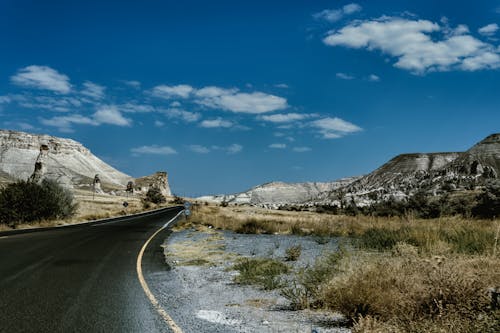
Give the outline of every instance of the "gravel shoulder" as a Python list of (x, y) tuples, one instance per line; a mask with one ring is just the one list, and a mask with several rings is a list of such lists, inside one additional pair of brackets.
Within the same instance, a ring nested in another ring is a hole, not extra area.
[(239, 273), (230, 269), (236, 260), (243, 257), (270, 258), (284, 261), (286, 248), (299, 245), (303, 248), (299, 260), (287, 262), (293, 272), (312, 264), (321, 253), (335, 250), (337, 246), (336, 240), (320, 240), (309, 236), (305, 237), (289, 235), (243, 235), (225, 231), (220, 231), (206, 228), (199, 230), (190, 229), (173, 232), (164, 243), (164, 251), (167, 265), (171, 268), (149, 277), (159, 301), (185, 332), (310, 332), (351, 332), (345, 328), (336, 327), (341, 319), (340, 315), (317, 311), (292, 311), (287, 309), (288, 303), (277, 290), (266, 291), (253, 286), (244, 286), (233, 283), (233, 279)]

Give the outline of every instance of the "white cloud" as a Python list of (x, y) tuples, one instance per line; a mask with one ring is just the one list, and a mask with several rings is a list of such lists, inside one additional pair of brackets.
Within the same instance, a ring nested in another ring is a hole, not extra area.
[(156, 110), (154, 106), (146, 104), (139, 104), (131, 102), (127, 102), (129, 103), (122, 104), (118, 107), (120, 111), (128, 113), (148, 113), (155, 112)]
[(282, 83), (278, 84), (275, 84), (274, 87), (284, 89), (288, 89), (289, 87), (289, 85)]
[(11, 97), (7, 95), (2, 95), (4, 96), (0, 96), (0, 104), (6, 104), (11, 102), (12, 100), (12, 98)]
[(336, 73), (336, 77), (344, 80), (353, 80), (355, 77), (351, 75), (344, 73)]
[(22, 130), (32, 130), (36, 128), (32, 125), (28, 123), (24, 122), (14, 122), (8, 121), (3, 123), (5, 124), (3, 125), (7, 126), (21, 129)]
[(83, 83), (84, 89), (80, 93), (84, 95), (99, 100), (104, 98), (105, 94), (105, 87), (94, 83), (89, 81), (87, 81)]
[(341, 20), (345, 16), (353, 14), (362, 10), (361, 6), (355, 3), (351, 3), (346, 5), (339, 9), (326, 9), (318, 13), (313, 14), (313, 18), (320, 20), (325, 20), (329, 22), (335, 22)]
[(164, 122), (157, 120), (155, 120), (154, 125), (157, 127), (162, 127), (166, 124)]
[(200, 145), (190, 145), (189, 148), (192, 151), (196, 153), (205, 154), (209, 153), (210, 151), (210, 149), (204, 146)]
[(496, 23), (492, 23), (482, 27), (477, 31), (482, 35), (487, 36), (492, 36), (498, 31), (499, 27)]
[(59, 93), (66, 94), (71, 91), (71, 87), (68, 76), (64, 75), (53, 69), (47, 66), (42, 66), (32, 65), (21, 69), (14, 75), (10, 78), (12, 83), (21, 86), (32, 88), (48, 90)]
[(203, 120), (200, 124), (201, 127), (208, 128), (229, 128), (233, 126), (234, 124), (230, 121), (225, 120), (221, 118), (215, 118), (217, 119), (207, 120)]
[(133, 88), (138, 89), (141, 87), (141, 82), (134, 80), (122, 80), (123, 83)]
[(286, 144), (278, 143), (275, 143), (271, 144), (267, 147), (274, 149), (284, 149), (288, 146)]
[(232, 144), (226, 148), (227, 153), (230, 154), (235, 154), (241, 152), (243, 148), (244, 147), (238, 144)]
[(143, 146), (130, 149), (134, 156), (135, 155), (141, 155), (145, 154), (156, 155), (170, 155), (177, 154), (176, 150), (169, 146), (164, 146), (153, 145), (149, 146)]
[(33, 109), (44, 109), (52, 111), (61, 112), (68, 112), (82, 106), (82, 101), (77, 98), (69, 96), (60, 96), (56, 97), (48, 96), (33, 96), (26, 94), (23, 95), (17, 94), (11, 96), (11, 100), (17, 102), (21, 107)]
[[(448, 71), (454, 69), (472, 71), (482, 69), (500, 68), (500, 57), (493, 45), (483, 42), (467, 34), (465, 29), (461, 28), (456, 29), (450, 35), (447, 28), (427, 20), (415, 20), (393, 17), (383, 17), (377, 20), (355, 21), (337, 31), (330, 31), (323, 41), (328, 46), (342, 46), (359, 49), (363, 48), (371, 51), (378, 50), (398, 59), (393, 66), (419, 74), (431, 71)], [(442, 33), (440, 38), (433, 36), (438, 33)]]
[(380, 77), (374, 74), (370, 74), (368, 77), (368, 81), (375, 82), (376, 82), (380, 81)]
[(212, 108), (241, 113), (259, 114), (284, 109), (288, 107), (286, 99), (281, 97), (260, 92), (245, 93), (239, 92), (235, 92), (232, 90), (225, 90), (229, 93), (207, 97), (204, 97), (195, 101), (197, 103)]
[(284, 109), (288, 107), (286, 99), (281, 97), (256, 91), (248, 93), (241, 92), (236, 88), (230, 88), (230, 89), (213, 86), (207, 86), (200, 89), (196, 89), (189, 85), (181, 85), (171, 86), (161, 85), (153, 88), (152, 95), (167, 99), (188, 99), (192, 102), (209, 108), (242, 113), (259, 114)]
[(306, 152), (308, 152), (312, 150), (310, 147), (302, 146), (300, 147), (294, 147), (293, 150), (295, 152), (301, 153)]
[(325, 139), (330, 139), (339, 138), (345, 135), (356, 132), (362, 131), (362, 128), (356, 125), (336, 117), (334, 118), (326, 117), (328, 118), (319, 119), (314, 121), (310, 123), (311, 126), (318, 129)]
[(180, 119), (186, 122), (194, 122), (198, 121), (201, 117), (200, 113), (186, 111), (181, 109), (175, 108), (171, 108), (167, 109), (161, 109), (160, 112), (162, 113), (170, 119)]
[(284, 123), (303, 120), (309, 118), (316, 116), (315, 114), (303, 114), (293, 113), (290, 113), (286, 114), (282, 114), (264, 115), (259, 117), (259, 119), (270, 122), (277, 123)]
[(182, 84), (180, 85), (170, 86), (164, 85), (160, 85), (153, 88), (152, 93), (154, 96), (166, 99), (178, 98), (187, 99), (194, 90), (194, 88), (189, 85)]
[(108, 124), (120, 126), (130, 126), (132, 122), (131, 119), (123, 117), (123, 115), (118, 110), (116, 106), (112, 105), (107, 105), (105, 106), (101, 106), (93, 115), (93, 119), (100, 124)]
[(213, 150), (216, 150), (223, 151), (229, 154), (235, 154), (242, 151), (243, 148), (244, 147), (238, 144), (232, 144), (228, 146), (219, 146), (215, 145), (211, 146), (212, 151)]
[(40, 121), (43, 125), (49, 126), (56, 127), (62, 132), (72, 132), (72, 124), (83, 125), (87, 125), (98, 126), (99, 124), (98, 122), (91, 118), (76, 114), (71, 115), (63, 116), (57, 116), (49, 119), (41, 118)]
[(207, 86), (196, 91), (195, 93), (196, 97), (201, 98), (214, 98), (226, 95), (230, 95), (234, 94), (238, 92), (238, 89), (233, 88), (231, 89), (222, 88), (214, 86)]

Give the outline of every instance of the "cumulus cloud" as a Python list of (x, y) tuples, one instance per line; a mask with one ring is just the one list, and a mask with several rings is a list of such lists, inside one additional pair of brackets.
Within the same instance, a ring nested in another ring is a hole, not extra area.
[(380, 77), (374, 74), (370, 74), (368, 77), (368, 81), (375, 82), (376, 82), (380, 81)]
[(152, 93), (154, 96), (166, 99), (179, 98), (185, 99), (189, 97), (194, 90), (194, 88), (189, 85), (182, 84), (180, 85), (171, 86), (165, 85), (160, 85), (153, 88)]
[(74, 115), (58, 116), (49, 119), (41, 118), (40, 121), (43, 125), (49, 126), (56, 127), (62, 132), (73, 132), (72, 124), (83, 125), (88, 125), (97, 126), (100, 124), (92, 118), (76, 114), (72, 114)]
[(187, 111), (177, 108), (171, 108), (167, 109), (161, 109), (160, 112), (164, 114), (167, 118), (172, 119), (180, 119), (186, 122), (194, 122), (198, 121), (201, 117), (201, 114), (196, 112), (191, 112)]
[(105, 87), (89, 81), (87, 81), (83, 83), (84, 89), (80, 93), (84, 95), (99, 100), (104, 98), (105, 94)]
[(58, 72), (58, 71), (47, 66), (43, 66), (31, 65), (18, 70), (18, 72), (10, 78), (12, 83), (19, 86), (53, 91), (59, 93), (66, 94), (71, 91), (71, 85), (69, 81), (69, 77)]
[(366, 49), (370, 51), (378, 50), (397, 59), (393, 66), (419, 74), (431, 71), (448, 71), (454, 69), (468, 71), (496, 68), (500, 67), (500, 57), (495, 47), (468, 34), (468, 29), (458, 28), (450, 32), (448, 28), (427, 20), (392, 17), (383, 17), (379, 19), (363, 21), (354, 21), (340, 29), (329, 32), (322, 42), (329, 46), (341, 46), (358, 49)]
[(316, 116), (315, 114), (306, 114), (292, 113), (288, 113), (286, 114), (282, 114), (264, 115), (259, 117), (259, 119), (270, 122), (277, 123), (285, 123), (302, 120)]
[(492, 23), (482, 27), (477, 31), (482, 35), (487, 36), (492, 36), (498, 31), (499, 27), (496, 23)]
[(131, 119), (123, 117), (123, 116), (116, 106), (112, 105), (108, 105), (102, 106), (93, 114), (93, 119), (100, 124), (108, 124), (120, 126), (130, 126), (132, 122)]
[(318, 20), (324, 20), (330, 22), (335, 22), (340, 20), (345, 16), (353, 14), (362, 10), (361, 6), (355, 3), (351, 3), (346, 5), (341, 8), (337, 9), (326, 9), (320, 12), (313, 14), (313, 17)]
[(259, 114), (284, 109), (288, 107), (287, 101), (285, 98), (257, 91), (248, 93), (242, 92), (236, 88), (230, 88), (230, 89), (213, 86), (209, 86), (198, 89), (188, 85), (167, 86), (161, 85), (153, 88), (152, 93), (154, 96), (168, 99), (180, 98), (181, 99), (187, 99), (196, 104), (210, 108), (239, 113)]
[(293, 150), (295, 152), (301, 153), (306, 152), (308, 152), (312, 150), (310, 147), (305, 146), (302, 146), (298, 147), (294, 147)]
[(200, 124), (201, 127), (208, 128), (229, 128), (233, 126), (234, 125), (231, 121), (225, 120), (221, 118), (217, 118), (215, 119), (207, 120), (203, 120)]
[(336, 73), (336, 77), (344, 80), (353, 80), (355, 77), (351, 75), (344, 73), (338, 72), (340, 73)]
[(153, 155), (170, 155), (177, 154), (177, 151), (171, 147), (169, 146), (165, 146), (151, 145), (149, 146), (144, 146), (133, 148), (131, 150), (132, 154), (137, 156), (138, 155), (148, 154)]
[(207, 147), (200, 145), (196, 145), (190, 145), (189, 148), (192, 151), (196, 153), (202, 154), (206, 154), (210, 152), (210, 149)]
[(241, 113), (259, 114), (284, 109), (288, 107), (286, 99), (281, 97), (260, 92), (245, 93), (239, 92), (231, 92), (199, 99), (194, 102), (212, 108)]
[(288, 146), (286, 144), (280, 143), (275, 143), (271, 144), (267, 147), (274, 149), (284, 149)]
[(102, 124), (107, 124), (119, 126), (130, 126), (133, 122), (129, 119), (124, 117), (118, 110), (116, 106), (112, 105), (102, 106), (90, 117), (78, 114), (74, 114), (62, 116), (57, 116), (50, 118), (40, 118), (40, 122), (44, 125), (49, 126), (56, 127), (63, 132), (72, 132), (73, 130), (72, 125), (87, 125), (98, 126)]
[(319, 130), (325, 139), (330, 139), (339, 138), (343, 136), (348, 134), (357, 132), (362, 131), (362, 128), (356, 125), (336, 117), (334, 118), (327, 117), (327, 118), (318, 119), (310, 123), (311, 126)]

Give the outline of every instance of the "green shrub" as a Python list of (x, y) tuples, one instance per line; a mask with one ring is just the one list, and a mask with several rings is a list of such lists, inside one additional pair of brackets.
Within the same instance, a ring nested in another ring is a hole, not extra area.
[(290, 247), (285, 250), (285, 260), (288, 261), (296, 261), (300, 256), (302, 251), (302, 247), (299, 243), (299, 245), (293, 246)]
[(341, 248), (336, 252), (328, 253), (318, 258), (312, 267), (301, 269), (293, 280), (289, 281), (288, 285), (284, 286), (281, 290), (281, 294), (290, 301), (291, 307), (297, 310), (308, 308), (316, 308), (321, 307), (325, 304), (322, 295), (322, 290), (327, 283), (340, 271), (340, 262), (345, 258), (346, 254), (345, 249)]
[(490, 182), (485, 188), (482, 193), (477, 196), (477, 204), (472, 210), (472, 214), (477, 217), (486, 218), (494, 218), (500, 216), (500, 180), (495, 182)]
[(13, 226), (22, 223), (28, 223), (38, 221), (70, 217), (75, 213), (77, 206), (74, 201), (72, 193), (55, 182), (51, 180), (44, 180), (39, 184), (31, 182), (21, 181), (7, 185), (4, 189), (0, 190), (0, 222)]
[(165, 203), (166, 201), (166, 199), (164, 195), (162, 194), (160, 189), (156, 187), (152, 187), (148, 189), (145, 200), (148, 202), (150, 202), (156, 204)]
[(270, 290), (275, 289), (281, 286), (280, 274), (281, 275), (289, 272), (289, 267), (285, 264), (276, 260), (265, 258), (241, 258), (231, 269), (239, 271), (239, 275), (235, 277), (234, 281), (239, 284), (246, 285), (254, 284), (259, 286), (266, 290)]

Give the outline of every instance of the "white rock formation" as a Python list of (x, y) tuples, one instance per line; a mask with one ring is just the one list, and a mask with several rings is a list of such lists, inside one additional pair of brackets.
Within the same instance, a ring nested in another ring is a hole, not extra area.
[[(114, 187), (124, 188), (131, 177), (115, 169), (98, 158), (82, 145), (74, 140), (45, 135), (39, 135), (7, 130), (0, 130), (0, 173), (7, 175), (13, 179), (27, 180), (34, 173), (36, 160), (40, 157), (42, 163), (40, 170), (45, 178), (54, 179), (63, 184), (91, 184), (95, 175), (99, 174), (102, 183)], [(41, 157), (41, 147), (44, 155)]]
[(328, 193), (336, 189), (348, 185), (357, 178), (346, 178), (337, 181), (329, 182), (317, 182), (295, 183), (273, 182), (257, 186), (247, 191), (236, 194), (225, 195), (205, 196), (197, 198), (196, 200), (219, 203), (224, 202), (236, 204), (269, 205), (278, 207), (282, 205), (293, 204), (298, 204), (313, 200), (324, 194)]
[(142, 177), (135, 179), (133, 186), (135, 192), (146, 193), (151, 187), (155, 187), (160, 189), (161, 193), (165, 196), (170, 196), (172, 195), (169, 184), (168, 180), (168, 176), (167, 172), (160, 171), (148, 176)]

